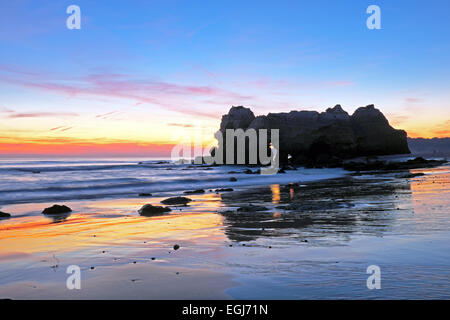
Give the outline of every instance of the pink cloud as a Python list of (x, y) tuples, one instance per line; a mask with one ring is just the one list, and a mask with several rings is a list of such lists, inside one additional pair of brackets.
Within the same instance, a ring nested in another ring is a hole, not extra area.
[(337, 81), (329, 81), (323, 82), (324, 85), (329, 86), (335, 87), (350, 86), (354, 85), (355, 84), (351, 81), (343, 80), (339, 80)]
[(74, 113), (64, 113), (44, 112), (39, 112), (21, 113), (17, 113), (15, 112), (8, 115), (7, 118), (30, 118), (49, 117), (71, 117), (78, 116), (78, 114)]
[(0, 66), (0, 81), (25, 87), (52, 92), (65, 95), (72, 97), (77, 96), (92, 96), (135, 100), (135, 106), (142, 104), (150, 104), (157, 105), (171, 111), (179, 112), (186, 114), (208, 117), (215, 117), (218, 115), (211, 110), (206, 111), (197, 109), (187, 105), (190, 100), (192, 106), (196, 100), (207, 97), (212, 101), (227, 99), (241, 104), (253, 98), (250, 96), (244, 95), (213, 86), (191, 85), (180, 84), (144, 79), (136, 79), (128, 75), (108, 73), (98, 74), (92, 74), (84, 77), (72, 78), (55, 77), (54, 75), (34, 72), (28, 72), (10, 67)]
[(405, 102), (410, 103), (417, 103), (421, 101), (422, 100), (418, 98), (408, 97), (406, 99), (405, 97)]
[(195, 127), (191, 124), (183, 124), (173, 123), (169, 123), (166, 125), (170, 126), (181, 127), (188, 128)]

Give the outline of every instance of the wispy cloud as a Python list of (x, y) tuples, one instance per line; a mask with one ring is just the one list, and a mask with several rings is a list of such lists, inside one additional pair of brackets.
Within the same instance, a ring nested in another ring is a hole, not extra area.
[(25, 113), (9, 112), (6, 116), (6, 118), (31, 118), (52, 117), (74, 117), (79, 115), (75, 113), (64, 113), (44, 112), (35, 112)]
[(73, 97), (76, 96), (94, 96), (134, 100), (136, 105), (147, 104), (156, 105), (171, 111), (179, 112), (185, 114), (195, 115), (207, 117), (217, 117), (216, 113), (212, 111), (203, 110), (192, 107), (187, 112), (186, 104), (189, 99), (216, 98), (219, 100), (225, 99), (234, 101), (238, 104), (251, 100), (251, 96), (241, 94), (214, 86), (200, 85), (180, 84), (149, 79), (140, 79), (124, 74), (110, 74), (106, 73), (98, 74), (91, 74), (83, 77), (71, 78), (36, 72), (29, 72), (19, 69), (17, 70), (11, 67), (0, 66), (0, 82), (4, 82), (34, 89), (48, 91)]
[(412, 97), (407, 97), (406, 99), (405, 97), (405, 102), (408, 103), (417, 103), (422, 101), (421, 99)]
[(195, 127), (191, 124), (187, 124), (171, 123), (166, 124), (169, 126), (180, 127), (188, 128)]
[(73, 128), (74, 127), (68, 126), (58, 126), (60, 127), (51, 128), (50, 131), (55, 131), (62, 132), (67, 131)]
[(113, 111), (111, 112), (106, 113), (102, 114), (99, 114), (95, 116), (95, 118), (106, 119), (111, 118), (113, 116), (118, 115), (124, 112), (118, 111)]

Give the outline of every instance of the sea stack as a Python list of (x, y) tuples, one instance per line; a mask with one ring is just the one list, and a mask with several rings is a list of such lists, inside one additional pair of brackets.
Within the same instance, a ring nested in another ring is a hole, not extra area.
[(233, 106), (227, 114), (223, 115), (218, 133), (222, 133), (224, 139), (222, 149), (218, 148), (212, 150), (212, 155), (223, 151), (225, 159), (226, 153), (226, 129), (279, 129), (279, 141), (280, 163), (290, 162), (296, 164), (324, 164), (339, 163), (344, 159), (365, 156), (404, 154), (410, 153), (407, 141), (407, 133), (403, 130), (394, 129), (380, 110), (371, 105), (359, 108), (350, 116), (340, 105), (336, 106), (320, 113), (316, 111), (292, 111), (288, 113), (271, 113), (267, 115), (257, 116), (248, 108), (241, 106)]

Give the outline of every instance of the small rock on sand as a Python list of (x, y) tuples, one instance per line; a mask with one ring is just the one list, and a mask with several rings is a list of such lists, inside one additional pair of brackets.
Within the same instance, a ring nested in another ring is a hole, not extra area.
[(173, 247), (174, 250), (177, 250), (181, 247), (177, 244), (175, 244)]
[(183, 193), (188, 194), (201, 194), (205, 193), (205, 190), (201, 189), (197, 189), (197, 190), (186, 191)]
[(185, 205), (190, 202), (192, 201), (192, 199), (184, 197), (171, 197), (173, 198), (168, 198), (164, 200), (161, 201), (161, 203), (168, 205)]
[(158, 206), (154, 206), (150, 204), (147, 204), (142, 207), (142, 208), (138, 210), (138, 213), (143, 216), (151, 216), (163, 214), (171, 211), (171, 209), (167, 207)]
[(64, 205), (56, 205), (56, 204), (51, 207), (45, 208), (42, 213), (45, 214), (60, 214), (72, 212), (72, 209)]

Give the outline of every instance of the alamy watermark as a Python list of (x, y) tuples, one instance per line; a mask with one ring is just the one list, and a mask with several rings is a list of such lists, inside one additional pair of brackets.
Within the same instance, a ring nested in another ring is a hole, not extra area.
[(66, 13), (71, 15), (67, 18), (66, 23), (67, 28), (71, 30), (76, 29), (81, 29), (81, 10), (79, 6), (75, 5), (71, 5), (67, 7), (66, 12)]
[(375, 265), (371, 265), (367, 267), (366, 272), (366, 273), (371, 275), (366, 279), (366, 285), (369, 290), (377, 289), (381, 289), (381, 270), (379, 266)]
[(76, 289), (81, 289), (81, 270), (79, 266), (77, 265), (71, 265), (67, 267), (66, 273), (71, 275), (67, 278), (66, 283), (66, 285), (67, 289), (71, 290)]
[(279, 169), (279, 129), (261, 129), (257, 130), (251, 128), (244, 131), (243, 129), (225, 129), (225, 137), (222, 131), (216, 132), (215, 137), (218, 142), (218, 147), (215, 147), (210, 150), (203, 147), (203, 140), (199, 137), (192, 139), (191, 135), (185, 133), (181, 134), (182, 141), (173, 147), (171, 154), (171, 160), (177, 163), (191, 163), (190, 159), (194, 159), (194, 164), (201, 164), (205, 163), (209, 165), (216, 164), (223, 164), (232, 165), (237, 164), (262, 165), (260, 173), (268, 175), (277, 173)]
[(366, 11), (367, 14), (372, 14), (367, 18), (366, 23), (367, 28), (371, 30), (376, 29), (378, 30), (381, 29), (381, 10), (379, 6), (377, 5), (369, 5)]

